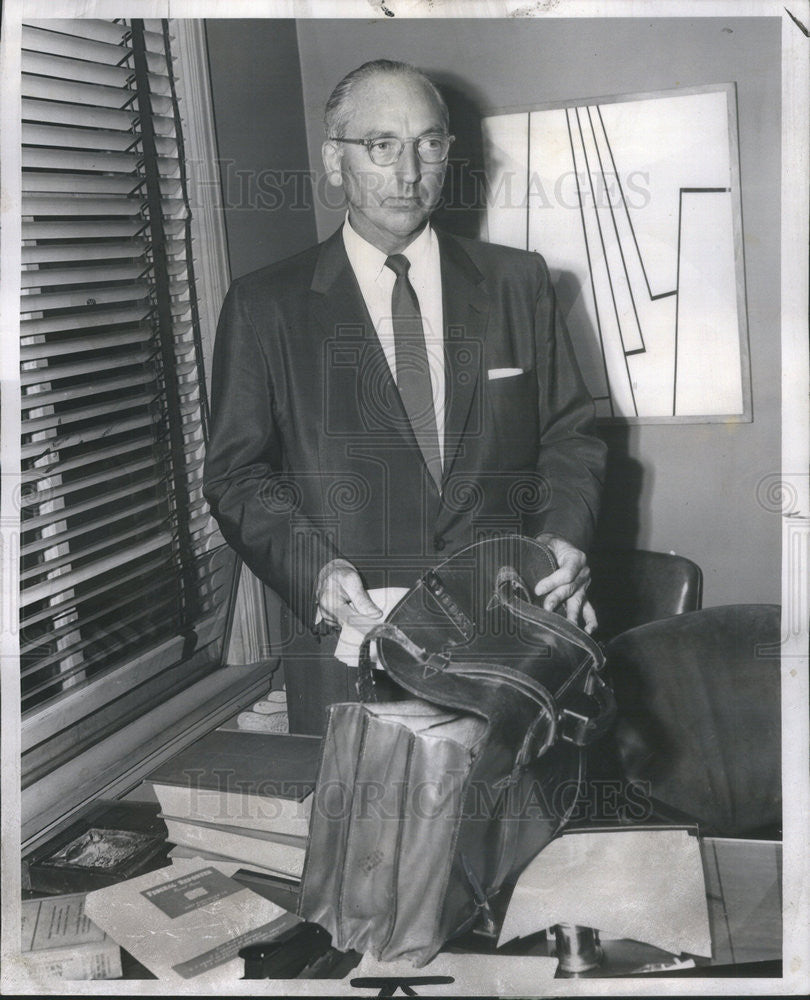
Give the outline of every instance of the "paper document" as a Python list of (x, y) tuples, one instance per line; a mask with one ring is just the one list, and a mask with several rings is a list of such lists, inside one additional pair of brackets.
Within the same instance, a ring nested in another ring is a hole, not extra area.
[[(345, 984), (357, 979), (400, 978), (407, 980), (422, 977), (444, 976), (452, 978), (453, 982), (447, 984), (413, 985), (416, 994), (428, 996), (472, 996), (525, 997), (543, 995), (542, 984), (553, 982), (558, 963), (556, 958), (441, 953), (426, 965), (418, 969), (406, 961), (378, 962), (366, 954), (359, 964), (341, 983)], [(359, 987), (355, 994), (375, 995)], [(396, 995), (404, 995), (401, 986)]]
[(499, 940), (499, 946), (516, 937), (523, 937), (559, 923), (576, 924), (595, 928), (606, 935), (648, 943), (671, 953), (710, 956), (712, 951), (706, 893), (699, 839), (683, 830), (624, 830), (607, 832), (571, 833), (551, 842), (520, 875), (507, 910)]
[(195, 989), (203, 985), (220, 987), (240, 979), (245, 968), (237, 952), (248, 944), (270, 940), (298, 922), (298, 918), (229, 877), (240, 866), (196, 859), (176, 859), (173, 865), (88, 894), (85, 909), (88, 916), (114, 940), (160, 979), (177, 984), (189, 979)]
[[(362, 628), (347, 624), (342, 629), (333, 655), (347, 665), (354, 667), (358, 666), (359, 652), (365, 633), (372, 624), (382, 623), (400, 600), (408, 593), (409, 588), (391, 587), (371, 589), (367, 592), (376, 605), (383, 611), (383, 616)], [(370, 656), (373, 664), (377, 662), (377, 656), (376, 643), (371, 643), (370, 650)]]
[(120, 948), (105, 932), (89, 920), (85, 912), (85, 893), (79, 893), (23, 901), (21, 908), (21, 969), (29, 972), (34, 979), (43, 980), (54, 978), (73, 980), (107, 979), (120, 977), (122, 973)]

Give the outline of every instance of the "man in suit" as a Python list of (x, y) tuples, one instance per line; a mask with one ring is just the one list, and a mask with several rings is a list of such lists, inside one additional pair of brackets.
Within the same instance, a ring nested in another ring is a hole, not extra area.
[(595, 527), (606, 448), (593, 434), (593, 404), (584, 387), (544, 263), (536, 254), (454, 237), (434, 229), (428, 221), (440, 198), (451, 140), (446, 105), (430, 79), (410, 65), (379, 60), (353, 71), (339, 83), (326, 106), (323, 158), (330, 183), (343, 188), (348, 208), (344, 226), (317, 248), (234, 281), (223, 308), (216, 342), (212, 386), (212, 428), (206, 462), (205, 493), (225, 537), (259, 578), (274, 588), (306, 625), (374, 622), (381, 614), (366, 592), (373, 586), (411, 586), (422, 572), (484, 534), (515, 531), (545, 540), (557, 557), (559, 569), (544, 581), (529, 581), (545, 604), (591, 631), (597, 622), (586, 595), (589, 576), (585, 554)]

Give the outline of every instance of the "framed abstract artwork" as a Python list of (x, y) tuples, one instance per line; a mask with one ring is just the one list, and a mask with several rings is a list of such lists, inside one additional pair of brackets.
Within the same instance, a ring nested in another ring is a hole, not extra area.
[(489, 113), (482, 120), (486, 177), (485, 239), (540, 252), (548, 263), (584, 377), (603, 420), (629, 422), (750, 421), (751, 405), (735, 88), (730, 84), (563, 103)]

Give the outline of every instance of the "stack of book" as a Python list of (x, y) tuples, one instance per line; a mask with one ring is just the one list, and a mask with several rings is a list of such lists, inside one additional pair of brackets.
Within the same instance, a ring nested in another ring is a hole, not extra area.
[(320, 737), (217, 730), (200, 739), (151, 774), (148, 779), (159, 802), (172, 847), (171, 857), (196, 857), (217, 861), (236, 861), (244, 868), (283, 879), (300, 880), (303, 870), (309, 824), (320, 753)]

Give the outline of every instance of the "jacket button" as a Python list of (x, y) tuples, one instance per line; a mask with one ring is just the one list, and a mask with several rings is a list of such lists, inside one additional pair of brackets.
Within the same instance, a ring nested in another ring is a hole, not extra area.
[(444, 539), (440, 536), (436, 536), (434, 539), (434, 547), (436, 551), (442, 551), (446, 547), (446, 543)]

